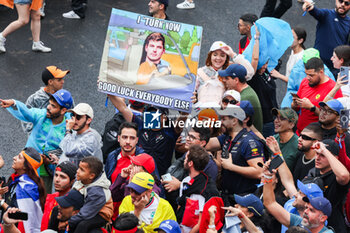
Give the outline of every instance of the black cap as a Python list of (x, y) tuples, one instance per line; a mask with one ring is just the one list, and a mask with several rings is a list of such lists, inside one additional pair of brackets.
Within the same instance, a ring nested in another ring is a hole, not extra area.
[(338, 156), (339, 154), (339, 145), (333, 140), (330, 139), (326, 139), (322, 141), (325, 145), (325, 146), (333, 155)]
[(84, 196), (78, 191), (74, 189), (71, 189), (68, 193), (63, 196), (59, 197), (55, 197), (55, 199), (59, 205), (59, 206), (63, 208), (67, 208), (73, 206), (75, 210), (79, 210), (84, 204)]
[(75, 179), (76, 174), (78, 167), (73, 163), (69, 161), (63, 161), (65, 162), (61, 162), (56, 168), (56, 171), (61, 171), (69, 176), (70, 180), (71, 181)]

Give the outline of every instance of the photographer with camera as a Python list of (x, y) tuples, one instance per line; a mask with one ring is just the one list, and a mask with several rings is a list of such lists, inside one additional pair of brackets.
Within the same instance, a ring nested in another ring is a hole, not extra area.
[(251, 193), (255, 191), (257, 187), (256, 186), (260, 181), (260, 177), (263, 169), (256, 164), (263, 163), (264, 159), (263, 146), (254, 136), (243, 127), (243, 122), (246, 117), (245, 113), (241, 107), (229, 104), (226, 109), (218, 111), (225, 134), (215, 138), (211, 138), (206, 147), (207, 151), (213, 151), (222, 150), (221, 160), (222, 168), (222, 177), (223, 197), (225, 205), (234, 205), (235, 203), (229, 203), (232, 198), (232, 194), (238, 194)]

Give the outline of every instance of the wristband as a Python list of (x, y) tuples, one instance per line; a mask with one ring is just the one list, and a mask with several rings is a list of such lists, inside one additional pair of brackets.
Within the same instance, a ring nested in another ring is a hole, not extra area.
[(254, 35), (254, 39), (257, 40), (259, 40), (260, 36)]
[(270, 176), (269, 176), (265, 174), (263, 174), (263, 177), (268, 180), (270, 180), (274, 177)]
[(282, 154), (280, 153), (282, 152), (277, 152), (273, 154), (274, 156)]
[(216, 226), (214, 225), (208, 225), (208, 228), (211, 229), (216, 229)]
[(72, 134), (73, 132), (73, 130), (71, 128), (70, 130), (66, 130), (66, 134), (69, 134), (67, 133)]
[(240, 219), (244, 218), (244, 214), (243, 213), (239, 213), (238, 216), (239, 220)]

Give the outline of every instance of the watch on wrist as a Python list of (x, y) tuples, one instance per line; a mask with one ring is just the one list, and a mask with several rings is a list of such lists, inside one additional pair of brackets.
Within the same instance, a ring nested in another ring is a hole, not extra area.
[(214, 225), (208, 225), (208, 228), (211, 229), (216, 229), (216, 226)]
[(259, 40), (260, 36), (254, 35), (254, 39), (257, 40)]
[(310, 108), (311, 113), (312, 112), (315, 112), (316, 110), (316, 106), (314, 106)]

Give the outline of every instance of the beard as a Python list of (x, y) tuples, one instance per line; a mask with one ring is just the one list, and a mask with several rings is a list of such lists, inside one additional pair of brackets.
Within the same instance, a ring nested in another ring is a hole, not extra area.
[(86, 125), (87, 120), (85, 120), (84, 123), (77, 127), (79, 128), (75, 129), (74, 130), (78, 132), (79, 131), (85, 127)]
[[(309, 229), (311, 229), (316, 228), (320, 226), (320, 220), (318, 219), (316, 223), (310, 223), (309, 218), (307, 215), (307, 214), (304, 213), (302, 222), (301, 223), (303, 226)], [(304, 219), (306, 218), (307, 220)]]
[(53, 120), (54, 119), (56, 119), (62, 115), (59, 113), (59, 112), (55, 114), (53, 114), (48, 110), (47, 109), (47, 113), (49, 113), (49, 116), (46, 117)]

